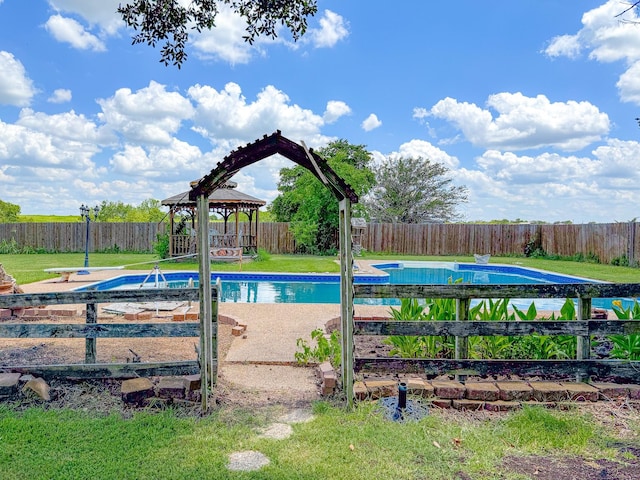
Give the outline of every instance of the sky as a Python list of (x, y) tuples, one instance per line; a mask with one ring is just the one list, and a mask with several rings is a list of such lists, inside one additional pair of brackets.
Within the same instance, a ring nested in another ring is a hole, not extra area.
[[(421, 157), (445, 164), (454, 183), (468, 187), (469, 201), (458, 209), (464, 221), (519, 219), (527, 221), (624, 222), (640, 216), (640, 129), (635, 119), (640, 116), (640, 19), (634, 10), (618, 16), (629, 4), (619, 0), (424, 1), (318, 0), (318, 13), (310, 19), (307, 34), (295, 43), (284, 30), (277, 39), (260, 39), (251, 46), (242, 40), (244, 22), (223, 8), (214, 30), (191, 35), (187, 48), (188, 60), (181, 69), (159, 63), (159, 48), (131, 44), (132, 33), (115, 11), (122, 0), (0, 0), (0, 200), (20, 205), (22, 214), (75, 215), (82, 204), (94, 205), (106, 201), (138, 205), (147, 198), (162, 199), (189, 190), (189, 183), (207, 174), (230, 151), (280, 129), (289, 139), (317, 149), (338, 138), (368, 148), (377, 163), (394, 156)], [(233, 179), (243, 192), (270, 202), (277, 196), (278, 170), (293, 164), (276, 155), (239, 172)]]

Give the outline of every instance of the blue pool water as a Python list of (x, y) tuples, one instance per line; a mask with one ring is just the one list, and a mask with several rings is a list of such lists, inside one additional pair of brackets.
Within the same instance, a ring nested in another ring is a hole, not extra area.
[[(458, 281), (470, 284), (524, 284), (557, 283), (581, 283), (593, 280), (556, 274), (551, 272), (504, 265), (485, 265), (437, 262), (415, 262), (407, 261), (374, 265), (380, 270), (380, 274), (355, 274), (354, 282), (368, 284), (443, 284)], [(225, 302), (248, 303), (340, 303), (339, 290), (340, 276), (336, 274), (233, 273), (229, 272), (212, 272), (211, 277), (213, 282), (220, 277), (222, 284), (221, 299)], [(164, 287), (177, 288), (198, 284), (198, 272), (169, 272), (158, 275), (124, 275), (83, 287), (79, 290), (102, 290)], [(355, 304), (397, 305), (400, 301), (396, 299), (356, 299)], [(538, 310), (559, 309), (563, 300), (536, 300)], [(611, 300), (593, 299), (594, 306), (611, 309)], [(519, 308), (527, 308), (532, 300), (511, 300)]]

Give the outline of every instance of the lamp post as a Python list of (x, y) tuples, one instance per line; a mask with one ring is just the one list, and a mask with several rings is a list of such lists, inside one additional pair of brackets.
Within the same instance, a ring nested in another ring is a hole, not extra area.
[[(92, 213), (93, 211), (93, 220), (96, 220), (100, 209), (97, 205), (92, 209), (86, 205), (82, 204), (80, 208), (81, 217), (85, 220), (86, 224), (85, 256), (84, 263), (84, 267), (85, 269), (89, 267), (89, 259), (88, 255), (89, 243), (89, 232)], [(90, 274), (88, 270), (78, 271), (77, 274), (82, 275)]]

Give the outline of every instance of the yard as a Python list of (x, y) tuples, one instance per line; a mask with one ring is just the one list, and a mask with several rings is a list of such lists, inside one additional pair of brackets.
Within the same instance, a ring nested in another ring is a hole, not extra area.
[[(566, 410), (529, 407), (510, 413), (471, 412), (431, 409), (428, 416), (418, 422), (399, 424), (384, 419), (378, 403), (362, 402), (352, 411), (345, 411), (339, 399), (305, 404), (264, 400), (263, 404), (245, 405), (221, 394), (212, 413), (201, 417), (196, 407), (155, 404), (142, 408), (122, 407), (117, 385), (98, 381), (53, 387), (58, 396), (49, 404), (27, 396), (18, 403), (0, 403), (0, 467), (3, 479), (61, 478), (215, 478), (334, 479), (388, 478), (443, 479), (631, 479), (640, 477), (640, 407), (631, 400), (566, 405)], [(637, 269), (596, 264), (504, 257), (491, 262), (516, 264), (609, 281), (637, 282), (640, 275)], [(0, 261), (19, 284), (55, 277), (41, 271), (48, 268), (83, 264), (82, 254), (3, 256)], [(337, 272), (335, 257), (273, 256), (266, 260), (242, 264), (243, 271)], [(293, 424), (293, 435), (280, 441), (261, 437), (260, 432), (293, 408), (312, 409), (316, 418), (307, 423)], [(236, 451), (262, 451), (272, 463), (255, 472), (229, 472), (229, 455)], [(135, 269), (153, 269), (153, 255), (91, 254), (91, 266), (131, 265)], [(197, 263), (164, 263), (162, 269), (197, 270)], [(238, 270), (238, 264), (215, 264), (211, 270)], [(449, 257), (411, 257), (411, 260), (454, 260)], [(399, 257), (366, 257), (380, 260)], [(454, 259), (458, 261), (472, 261), (471, 257)]]

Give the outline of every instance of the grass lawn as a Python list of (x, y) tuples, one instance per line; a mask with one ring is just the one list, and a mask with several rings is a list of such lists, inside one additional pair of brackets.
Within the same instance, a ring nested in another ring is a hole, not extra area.
[[(600, 280), (621, 283), (633, 283), (640, 282), (640, 269), (634, 268), (581, 262), (550, 260), (521, 257), (492, 257), (492, 263), (510, 264)], [(8, 273), (15, 277), (19, 284), (29, 283), (50, 278), (54, 278), (58, 275), (44, 273), (44, 269), (48, 268), (78, 266), (84, 265), (84, 253), (61, 253), (59, 254), (34, 254), (0, 255), (0, 262)], [(243, 262), (241, 271), (278, 272), (340, 272), (336, 256), (279, 255), (272, 255), (264, 261)], [(118, 266), (124, 265), (128, 269), (151, 270), (158, 258), (152, 254), (116, 254), (92, 253), (89, 258), (91, 267)], [(474, 262), (473, 256), (423, 256), (377, 255), (367, 254), (361, 258), (372, 260), (412, 260)], [(198, 263), (194, 260), (180, 262), (164, 261), (160, 263), (162, 270), (198, 270)], [(237, 271), (241, 268), (238, 263), (212, 263), (212, 271)]]
[[(496, 415), (480, 414), (472, 415), (455, 411), (434, 411), (419, 422), (400, 424), (385, 420), (374, 404), (361, 403), (351, 412), (326, 402), (318, 402), (314, 407), (316, 419), (308, 423), (294, 425), (294, 434), (284, 441), (259, 438), (258, 429), (270, 425), (281, 412), (275, 406), (251, 410), (223, 405), (204, 417), (190, 416), (179, 410), (145, 410), (126, 418), (119, 411), (106, 415), (91, 411), (32, 407), (22, 411), (0, 402), (0, 479), (182, 479), (201, 478), (230, 479), (430, 479), (489, 479), (520, 480), (534, 477), (535, 473), (515, 473), (514, 468), (531, 460), (546, 469), (552, 462), (574, 461), (597, 466), (599, 461), (616, 462), (617, 467), (639, 472), (640, 464), (635, 452), (640, 452), (640, 413), (612, 404), (602, 404), (603, 413), (593, 415), (580, 408), (558, 411), (530, 407), (513, 413)], [(604, 280), (635, 283), (640, 277), (640, 270), (596, 264), (508, 257), (491, 260), (496, 263), (509, 263)], [(0, 255), (0, 262), (21, 284), (54, 277), (43, 272), (45, 268), (83, 265), (84, 254)], [(268, 260), (243, 264), (244, 271), (338, 272), (335, 257), (289, 256), (273, 255)], [(90, 266), (127, 266), (132, 269), (150, 270), (155, 262), (152, 254), (90, 254)], [(272, 462), (259, 471), (242, 473), (227, 471), (229, 453), (254, 449), (265, 454)], [(367, 255), (368, 259), (390, 259), (472, 261), (471, 257), (408, 257)], [(197, 270), (197, 263), (163, 263), (162, 270)], [(214, 264), (212, 270), (238, 270), (238, 264)], [(617, 478), (640, 478), (624, 470)]]
[[(183, 416), (173, 411), (141, 412), (126, 420), (116, 413), (105, 416), (78, 411), (32, 408), (20, 413), (0, 405), (0, 463), (3, 479), (59, 479), (82, 478), (118, 479), (184, 479), (195, 478), (236, 479), (427, 479), (531, 479), (513, 472), (514, 459), (540, 456), (540, 467), (547, 467), (547, 458), (557, 459), (582, 457), (593, 464), (601, 458), (626, 463), (639, 460), (621, 448), (634, 444), (577, 410), (563, 412), (531, 407), (514, 413), (491, 417), (473, 416), (459, 412), (434, 411), (418, 422), (400, 424), (385, 420), (373, 404), (361, 404), (350, 413), (321, 401), (314, 406), (315, 419), (307, 423), (294, 425), (294, 435), (284, 440), (259, 438), (258, 430), (274, 421), (275, 409), (248, 410), (226, 407), (201, 418)], [(229, 472), (227, 468), (229, 453), (247, 450), (260, 451), (272, 462), (257, 472)], [(636, 437), (640, 432), (637, 415), (625, 425)]]

